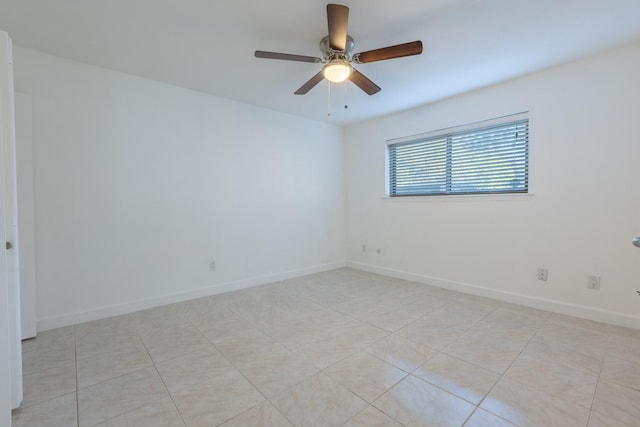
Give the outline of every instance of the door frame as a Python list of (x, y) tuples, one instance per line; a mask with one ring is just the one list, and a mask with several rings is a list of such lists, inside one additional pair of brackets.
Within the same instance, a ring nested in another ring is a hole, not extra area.
[(2, 376), (0, 390), (0, 419), (4, 425), (10, 425), (11, 417), (10, 409), (18, 407), (23, 398), (22, 381), (22, 369), (20, 321), (20, 294), (19, 283), (17, 227), (17, 193), (16, 180), (15, 145), (12, 42), (7, 33), (0, 31), (0, 147), (2, 155), (0, 174), (2, 192), (0, 226), (4, 242), (13, 242), (14, 248), (1, 251), (0, 262), (2, 269), (0, 276), (0, 338), (4, 344), (0, 345), (0, 372)]

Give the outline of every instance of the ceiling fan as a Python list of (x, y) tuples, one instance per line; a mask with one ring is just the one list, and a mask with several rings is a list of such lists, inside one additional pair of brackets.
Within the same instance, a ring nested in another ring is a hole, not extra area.
[(353, 54), (355, 46), (354, 39), (347, 33), (349, 8), (343, 5), (335, 4), (327, 4), (328, 35), (321, 39), (320, 48), (323, 58), (308, 56), (255, 50), (255, 57), (262, 58), (314, 63), (324, 63), (322, 70), (315, 75), (294, 92), (297, 95), (304, 95), (324, 79), (337, 83), (348, 79), (369, 95), (379, 92), (381, 88), (357, 70), (353, 68), (352, 63), (360, 64), (421, 54), (422, 50), (422, 41), (416, 41)]

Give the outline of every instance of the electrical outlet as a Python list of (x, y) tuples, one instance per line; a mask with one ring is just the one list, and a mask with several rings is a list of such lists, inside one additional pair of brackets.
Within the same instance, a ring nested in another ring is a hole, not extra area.
[(589, 289), (596, 290), (600, 290), (600, 277), (598, 276), (588, 276), (587, 287)]
[(367, 250), (367, 248), (365, 244), (362, 244), (362, 251), (364, 254)]
[(209, 269), (210, 271), (214, 271), (216, 269), (216, 265), (215, 261), (211, 260), (213, 261), (210, 261), (209, 265)]
[(548, 279), (548, 269), (544, 268), (538, 268), (537, 271), (537, 279), (541, 281), (547, 281)]
[(381, 249), (377, 249), (377, 254), (380, 255), (381, 253)]

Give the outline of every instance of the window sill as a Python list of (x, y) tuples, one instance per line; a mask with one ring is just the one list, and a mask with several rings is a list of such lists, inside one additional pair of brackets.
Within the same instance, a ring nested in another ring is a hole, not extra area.
[(382, 200), (393, 202), (402, 202), (417, 203), (426, 202), (475, 202), (498, 201), (528, 201), (534, 197), (534, 193), (528, 193), (524, 194), (520, 193), (515, 193), (513, 194), (478, 194), (456, 195), (421, 196), (406, 196), (392, 197), (388, 196), (382, 197)]

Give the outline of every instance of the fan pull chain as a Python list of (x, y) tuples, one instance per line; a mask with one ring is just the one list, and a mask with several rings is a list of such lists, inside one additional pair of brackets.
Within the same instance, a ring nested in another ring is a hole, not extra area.
[(328, 95), (327, 116), (331, 116), (331, 82), (328, 80), (327, 79)]
[(347, 83), (348, 79), (344, 81), (344, 88), (345, 88), (344, 92), (345, 100), (344, 109), (348, 109), (348, 85)]

